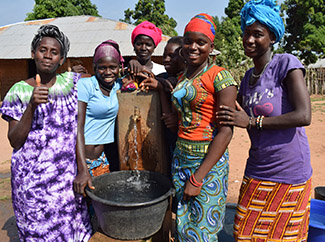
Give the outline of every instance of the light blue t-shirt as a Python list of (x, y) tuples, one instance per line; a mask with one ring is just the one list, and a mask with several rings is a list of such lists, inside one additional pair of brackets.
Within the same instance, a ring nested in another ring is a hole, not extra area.
[(85, 144), (88, 145), (105, 144), (114, 142), (114, 134), (115, 122), (119, 107), (116, 91), (121, 89), (122, 84), (119, 78), (114, 84), (109, 96), (105, 96), (101, 91), (97, 80), (95, 76), (93, 76), (89, 78), (83, 78), (79, 80), (77, 85), (78, 91), (78, 101), (81, 101), (87, 103), (86, 115), (85, 122), (84, 132), (85, 140)]

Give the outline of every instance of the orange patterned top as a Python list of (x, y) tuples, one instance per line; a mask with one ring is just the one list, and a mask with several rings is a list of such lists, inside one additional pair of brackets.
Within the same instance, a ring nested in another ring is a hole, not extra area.
[(193, 79), (189, 79), (183, 74), (179, 76), (177, 85), (172, 93), (172, 100), (174, 105), (178, 111), (179, 119), (179, 127), (178, 136), (181, 138), (194, 141), (212, 141), (217, 132), (217, 124), (215, 115), (216, 107), (215, 93), (228, 87), (233, 85), (237, 85), (230, 72), (221, 67), (215, 65), (211, 65), (204, 70), (203, 73)]

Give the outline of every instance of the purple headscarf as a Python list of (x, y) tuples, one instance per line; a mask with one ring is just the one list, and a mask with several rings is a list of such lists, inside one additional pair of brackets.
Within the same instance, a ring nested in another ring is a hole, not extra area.
[(123, 67), (124, 60), (121, 54), (119, 49), (119, 45), (115, 41), (111, 40), (106, 40), (96, 47), (95, 52), (93, 58), (93, 63), (96, 64), (98, 60), (104, 57), (111, 57), (119, 61), (122, 65)]

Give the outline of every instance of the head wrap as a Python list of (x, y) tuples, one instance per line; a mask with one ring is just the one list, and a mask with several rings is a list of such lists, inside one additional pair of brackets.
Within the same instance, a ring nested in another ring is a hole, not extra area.
[(36, 53), (36, 50), (43, 37), (51, 37), (56, 39), (59, 43), (61, 47), (61, 57), (62, 55), (64, 59), (63, 63), (64, 62), (67, 56), (70, 47), (70, 43), (69, 40), (65, 34), (61, 31), (60, 31), (58, 27), (54, 25), (42, 25), (38, 30), (32, 41), (31, 46), (31, 50)]
[(184, 35), (188, 32), (199, 32), (206, 35), (213, 43), (214, 41), (216, 29), (216, 25), (214, 23), (213, 18), (209, 15), (204, 13), (200, 13), (192, 18), (188, 24), (186, 26), (184, 31)]
[(104, 57), (111, 57), (117, 60), (123, 65), (124, 60), (120, 52), (118, 43), (112, 40), (107, 40), (103, 42), (96, 47), (93, 58), (93, 63), (95, 63), (96, 64), (98, 60)]
[(136, 26), (132, 32), (131, 37), (132, 45), (134, 45), (135, 40), (138, 35), (145, 35), (151, 37), (156, 47), (159, 44), (162, 39), (162, 30), (154, 25), (153, 23), (146, 21), (145, 21)]
[(282, 19), (279, 13), (280, 9), (280, 6), (277, 6), (275, 0), (252, 0), (245, 4), (240, 13), (241, 17), (241, 28), (244, 33), (244, 31), (246, 26), (253, 24), (256, 20), (268, 27), (270, 31), (274, 33), (276, 37), (276, 43), (283, 37), (284, 33), (284, 24)]

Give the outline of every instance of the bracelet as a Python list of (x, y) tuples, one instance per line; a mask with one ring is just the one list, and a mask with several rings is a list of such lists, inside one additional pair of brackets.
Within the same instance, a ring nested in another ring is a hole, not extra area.
[(252, 123), (253, 117), (249, 117), (248, 131), (249, 130), (250, 130), (252, 126)]
[(258, 116), (256, 119), (256, 127), (260, 132), (263, 128), (262, 127), (262, 123), (264, 118), (263, 114), (262, 116)]
[(261, 116), (261, 119), (259, 125), (260, 130), (263, 130), (262, 124), (264, 117), (265, 116)]
[(194, 176), (194, 174), (191, 175), (189, 180), (192, 185), (196, 187), (201, 187), (203, 185), (203, 181), (202, 183), (197, 182)]

